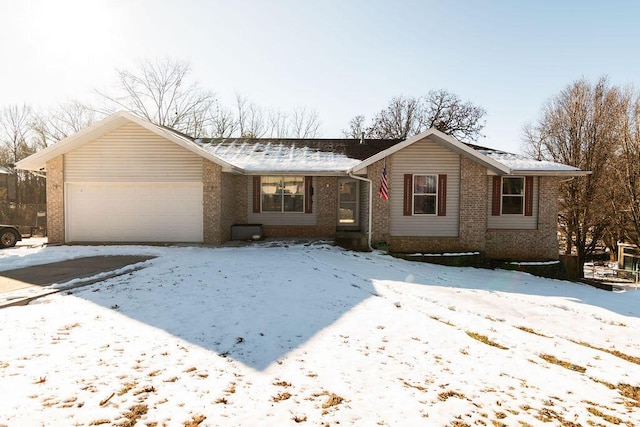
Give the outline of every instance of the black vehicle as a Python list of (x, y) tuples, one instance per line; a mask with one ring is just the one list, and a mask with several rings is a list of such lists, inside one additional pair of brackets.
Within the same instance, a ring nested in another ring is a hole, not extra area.
[(17, 227), (9, 225), (0, 225), (0, 248), (6, 248), (15, 246), (18, 241), (22, 240), (21, 235)]

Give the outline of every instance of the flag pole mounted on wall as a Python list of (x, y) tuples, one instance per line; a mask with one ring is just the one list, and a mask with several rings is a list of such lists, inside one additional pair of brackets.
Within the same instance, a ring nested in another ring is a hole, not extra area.
[(385, 158), (382, 171), (381, 178), (381, 182), (380, 187), (378, 192), (379, 196), (385, 200), (388, 200), (389, 197), (388, 192), (388, 182), (387, 173), (386, 162), (386, 158)]

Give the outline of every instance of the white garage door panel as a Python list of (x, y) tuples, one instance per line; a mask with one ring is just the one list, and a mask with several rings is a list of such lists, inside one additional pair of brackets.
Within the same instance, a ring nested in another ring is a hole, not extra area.
[(203, 238), (203, 214), (202, 183), (67, 183), (67, 211), (68, 241), (176, 242), (201, 242)]

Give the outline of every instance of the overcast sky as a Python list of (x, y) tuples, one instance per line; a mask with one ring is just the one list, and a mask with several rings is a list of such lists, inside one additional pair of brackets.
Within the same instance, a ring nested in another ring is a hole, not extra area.
[(43, 108), (72, 99), (89, 100), (94, 88), (106, 88), (114, 83), (114, 68), (130, 68), (141, 60), (168, 57), (190, 61), (195, 79), (230, 106), (235, 93), (239, 91), (261, 106), (288, 110), (295, 105), (316, 108), (322, 122), (322, 137), (337, 137), (355, 114), (364, 114), (368, 119), (395, 95), (421, 96), (431, 89), (446, 89), (487, 109), (486, 137), (479, 144), (514, 152), (520, 151), (523, 123), (537, 119), (543, 102), (582, 76), (593, 81), (605, 73), (613, 84), (633, 84), (640, 80), (640, 1), (473, 1), (273, 0), (269, 1), (123, 0), (0, 0), (0, 107), (20, 102)]

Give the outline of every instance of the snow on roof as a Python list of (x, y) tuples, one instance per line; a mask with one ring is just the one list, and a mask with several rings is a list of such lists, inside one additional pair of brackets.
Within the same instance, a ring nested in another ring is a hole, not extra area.
[(572, 166), (548, 161), (542, 161), (529, 158), (524, 156), (486, 148), (473, 147), (482, 154), (493, 159), (515, 171), (565, 171), (569, 172), (574, 171), (580, 171), (580, 169)]
[(238, 138), (232, 139), (195, 140), (203, 149), (229, 163), (250, 172), (266, 171), (281, 172), (285, 171), (298, 172), (310, 171), (319, 172), (345, 172), (366, 158), (398, 142), (394, 140), (380, 140), (373, 144), (359, 144), (358, 140), (338, 139), (331, 140), (273, 139), (246, 139)]

